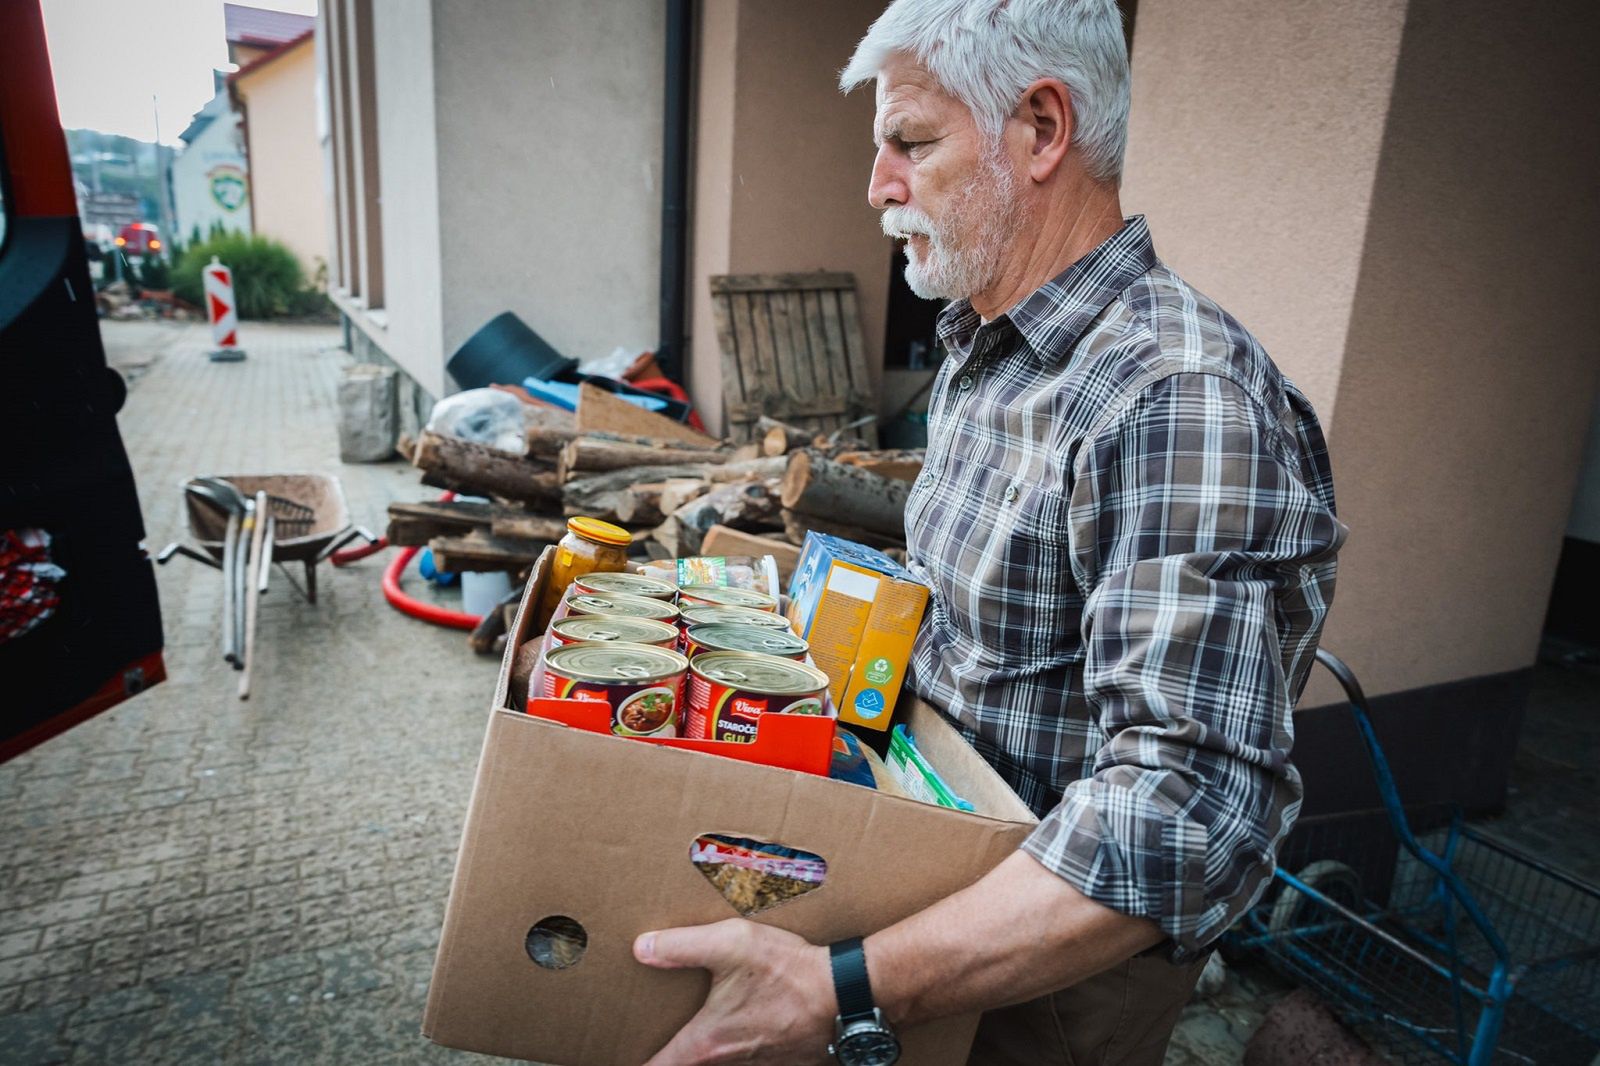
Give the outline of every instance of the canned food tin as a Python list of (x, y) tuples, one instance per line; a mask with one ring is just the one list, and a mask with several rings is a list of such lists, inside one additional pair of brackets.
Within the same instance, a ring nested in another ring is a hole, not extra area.
[(687, 707), (683, 735), (691, 738), (741, 742), (753, 741), (760, 716), (765, 713), (823, 715), (829, 678), (815, 667), (765, 654), (740, 652), (707, 652), (698, 657), (689, 668)]
[(792, 633), (792, 627), (782, 615), (772, 612), (742, 607), (727, 607), (690, 604), (681, 607), (680, 628), (684, 629), (701, 624), (738, 624), (753, 625)]
[(674, 605), (658, 600), (635, 596), (597, 593), (589, 594), (574, 593), (567, 598), (568, 612), (572, 615), (593, 615), (647, 618), (665, 622), (675, 622), (678, 617), (678, 610)]
[(622, 615), (579, 615), (566, 618), (553, 624), (550, 630), (553, 643), (557, 646), (589, 641), (638, 643), (676, 650), (679, 633), (676, 627), (666, 622)]
[(692, 585), (683, 587), (679, 591), (679, 601), (682, 606), (698, 605), (740, 607), (768, 612), (777, 612), (778, 602), (775, 597), (754, 590), (712, 585)]
[(581, 576), (573, 582), (572, 591), (576, 594), (624, 595), (671, 601), (678, 591), (675, 585), (652, 577), (632, 573), (596, 572)]
[(767, 654), (802, 662), (809, 652), (809, 642), (791, 633), (772, 628), (735, 623), (712, 623), (692, 626), (684, 632), (684, 653), (692, 664), (698, 654), (721, 651), (751, 652)]
[(612, 733), (623, 736), (673, 736), (679, 733), (679, 701), (688, 660), (677, 652), (653, 646), (621, 642), (581, 642), (556, 648), (546, 653), (541, 695), (551, 698), (582, 699), (608, 702), (612, 709)]

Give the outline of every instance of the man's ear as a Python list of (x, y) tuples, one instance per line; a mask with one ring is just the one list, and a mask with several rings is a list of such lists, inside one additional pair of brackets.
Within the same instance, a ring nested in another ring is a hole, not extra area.
[(1037, 182), (1048, 181), (1066, 157), (1072, 140), (1073, 119), (1069, 89), (1057, 79), (1041, 79), (1028, 86), (1023, 95), (1016, 116), (1024, 125), (1028, 135), (1028, 165), (1030, 177)]

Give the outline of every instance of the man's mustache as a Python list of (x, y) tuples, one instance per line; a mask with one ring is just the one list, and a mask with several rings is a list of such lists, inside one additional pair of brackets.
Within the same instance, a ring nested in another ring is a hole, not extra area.
[(934, 237), (934, 223), (923, 213), (911, 207), (891, 207), (884, 210), (880, 218), (881, 227), (886, 236), (899, 239), (906, 239), (912, 236)]

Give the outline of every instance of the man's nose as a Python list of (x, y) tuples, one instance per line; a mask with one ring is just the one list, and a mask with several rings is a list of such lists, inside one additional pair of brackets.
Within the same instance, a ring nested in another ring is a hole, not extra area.
[(903, 173), (903, 160), (898, 159), (891, 150), (888, 144), (880, 147), (875, 158), (869, 185), (869, 203), (878, 210), (905, 205), (909, 199), (909, 189)]

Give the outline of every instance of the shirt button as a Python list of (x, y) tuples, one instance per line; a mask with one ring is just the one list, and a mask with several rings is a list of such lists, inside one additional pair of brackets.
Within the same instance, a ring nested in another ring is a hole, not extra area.
[(1013, 502), (1019, 497), (1019, 490), (1015, 484), (1011, 484), (1006, 487), (1003, 494), (1006, 502)]
[(971, 388), (973, 384), (973, 380), (972, 375), (968, 374), (962, 376), (959, 380), (958, 385), (960, 390), (966, 390)]

